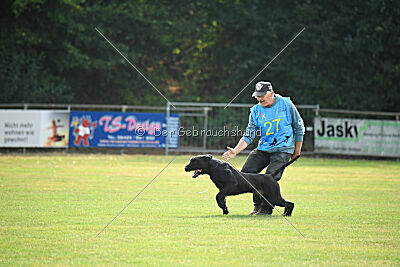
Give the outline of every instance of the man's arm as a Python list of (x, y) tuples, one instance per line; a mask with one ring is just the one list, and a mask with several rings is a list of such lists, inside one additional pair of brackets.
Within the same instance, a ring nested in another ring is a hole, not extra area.
[(297, 109), (291, 101), (290, 102), (290, 112), (292, 119), (292, 125), (294, 133), (295, 145), (295, 149), (294, 153), (291, 158), (293, 158), (292, 159), (298, 155), (300, 155), (303, 141), (303, 137), (305, 133), (305, 129), (303, 120), (300, 115)]

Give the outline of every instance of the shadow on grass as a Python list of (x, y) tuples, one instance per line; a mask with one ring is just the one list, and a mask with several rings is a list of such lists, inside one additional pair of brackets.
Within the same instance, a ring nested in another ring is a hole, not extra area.
[(207, 219), (212, 218), (230, 220), (228, 219), (235, 220), (272, 220), (281, 219), (280, 217), (282, 216), (278, 215), (266, 215), (260, 216), (240, 215), (224, 215), (220, 214), (222, 215), (214, 215), (194, 216), (177, 216), (177, 218), (188, 219)]

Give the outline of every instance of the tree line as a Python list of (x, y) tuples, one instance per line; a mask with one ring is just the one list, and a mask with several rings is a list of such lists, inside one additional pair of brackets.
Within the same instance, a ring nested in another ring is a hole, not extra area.
[(255, 82), (270, 79), (277, 93), (291, 97), (296, 104), (319, 104), (325, 108), (383, 111), (398, 111), (400, 100), (400, 64), (399, 60), (400, 42), (400, 1), (381, 0), (327, 1), (266, 1), (262, 0), (236, 1), (148, 1), (38, 0), (5, 0), (0, 3), (0, 65), (1, 103), (35, 102), (40, 103), (77, 103), (162, 105), (166, 102), (149, 83), (110, 46), (95, 29), (101, 31), (170, 101), (219, 102), (228, 102), (238, 93), (299, 33), (297, 37), (233, 102), (250, 103)]

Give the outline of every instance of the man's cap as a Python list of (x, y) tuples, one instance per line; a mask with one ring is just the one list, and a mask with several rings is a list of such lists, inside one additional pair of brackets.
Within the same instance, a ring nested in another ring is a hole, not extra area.
[(270, 82), (266, 81), (261, 81), (256, 84), (254, 94), (253, 92), (252, 97), (257, 97), (265, 95), (268, 91), (269, 92), (273, 90), (272, 84)]

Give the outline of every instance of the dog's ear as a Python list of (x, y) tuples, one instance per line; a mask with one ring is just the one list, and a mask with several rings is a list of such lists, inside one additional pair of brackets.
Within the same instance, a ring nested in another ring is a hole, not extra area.
[(207, 154), (204, 156), (208, 159), (212, 159), (212, 155), (208, 154)]

